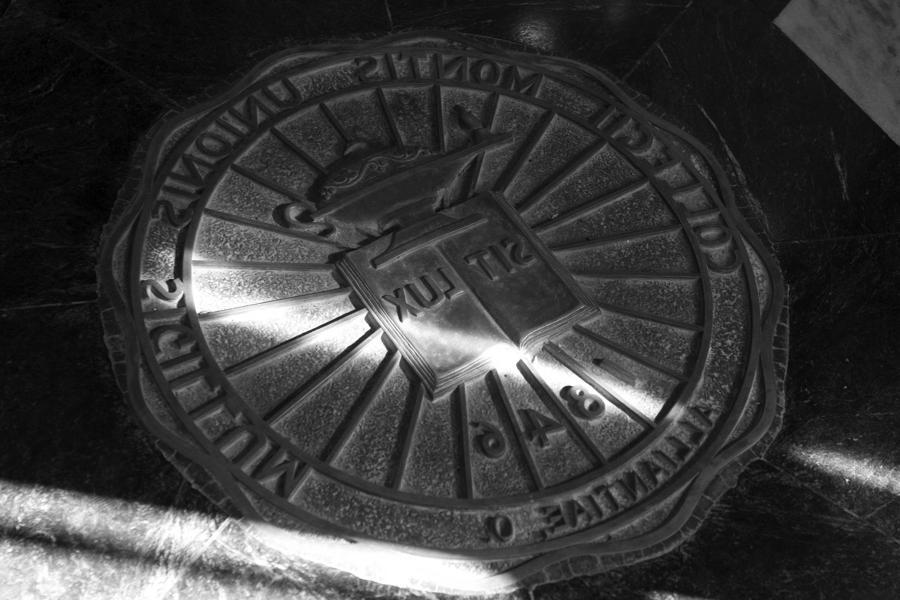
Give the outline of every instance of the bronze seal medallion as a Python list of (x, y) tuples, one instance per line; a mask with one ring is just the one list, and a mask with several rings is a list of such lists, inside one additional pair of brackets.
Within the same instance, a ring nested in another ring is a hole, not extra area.
[(508, 51), (461, 36), (425, 32), (380, 40), (286, 51), (263, 62), (224, 94), (159, 126), (145, 145), (107, 235), (101, 271), (111, 349), (136, 412), (162, 443), (187, 462), (210, 496), (255, 521), (457, 565), (453, 581), (440, 583), (410, 572), (410, 581), (436, 590), (488, 591), (605, 570), (667, 551), (691, 533), (744, 464), (763, 450), (777, 429), (782, 405), (772, 348), (784, 305), (779, 269), (736, 210), (731, 185), (714, 158), (691, 137), (646, 111), (604, 73), (572, 61)]

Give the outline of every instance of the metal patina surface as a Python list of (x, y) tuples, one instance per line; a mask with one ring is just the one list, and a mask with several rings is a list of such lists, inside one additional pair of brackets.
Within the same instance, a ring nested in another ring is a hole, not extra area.
[[(487, 591), (597, 572), (664, 553), (692, 533), (744, 464), (764, 449), (780, 422), (779, 384), (773, 362), (773, 340), (784, 302), (778, 268), (742, 220), (723, 170), (693, 138), (648, 113), (604, 73), (570, 61), (511, 52), (458, 36), (428, 33), (282, 53), (262, 63), (224, 95), (160, 126), (146, 145), (107, 236), (101, 273), (110, 308), (109, 343), (138, 415), (213, 498), (252, 519), (454, 564), (454, 580), (442, 583), (410, 568), (409, 584), (434, 589)], [(342, 565), (372, 578), (363, 566)]]

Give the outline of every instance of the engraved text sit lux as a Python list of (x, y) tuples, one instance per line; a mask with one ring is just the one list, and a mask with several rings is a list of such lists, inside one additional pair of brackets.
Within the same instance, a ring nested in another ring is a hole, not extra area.
[(395, 289), (393, 295), (382, 295), (383, 300), (396, 307), (399, 320), (404, 321), (409, 315), (416, 316), (422, 311), (434, 309), (464, 292), (460, 287), (455, 272), (439, 268), (432, 273), (423, 275)]
[[(434, 271), (424, 274), (396, 288), (392, 294), (382, 295), (383, 300), (396, 308), (399, 321), (404, 322), (411, 316), (416, 317), (423, 311), (433, 310), (456, 297), (464, 293), (457, 275), (453, 269), (438, 268)], [(537, 259), (527, 248), (524, 242), (504, 239), (498, 243), (493, 243), (484, 248), (468, 254), (464, 258), (467, 264), (490, 281), (496, 281), (506, 275), (514, 274), (523, 268), (534, 264)]]
[(516, 242), (505, 238), (500, 244), (491, 244), (486, 248), (464, 256), (466, 261), (470, 266), (476, 266), (490, 281), (495, 281), (503, 274), (514, 274), (519, 268), (533, 264), (536, 260), (534, 255), (527, 251), (522, 242)]

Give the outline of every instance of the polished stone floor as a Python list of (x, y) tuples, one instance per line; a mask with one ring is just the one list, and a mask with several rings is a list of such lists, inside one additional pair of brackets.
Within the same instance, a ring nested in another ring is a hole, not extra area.
[(689, 542), (662, 558), (590, 578), (536, 588), (533, 598), (729, 599), (734, 598), (900, 598), (900, 203), (900, 148), (772, 22), (787, 3), (781, 0), (599, 0), (592, 2), (443, 1), (133, 0), (0, 0), (0, 376), (0, 598), (280, 598), (409, 597), (404, 593), (284, 564), (241, 536), (239, 528), (186, 483), (129, 415), (108, 366), (95, 297), (95, 267), (99, 237), (138, 140), (163, 113), (191, 105), (274, 50), (314, 41), (351, 37), (368, 38), (413, 28), (444, 28), (503, 39), (546, 53), (583, 60), (616, 74), (707, 145), (751, 193), (743, 202), (769, 233), (791, 291), (791, 333), (786, 415), (782, 432), (764, 460), (753, 463)]

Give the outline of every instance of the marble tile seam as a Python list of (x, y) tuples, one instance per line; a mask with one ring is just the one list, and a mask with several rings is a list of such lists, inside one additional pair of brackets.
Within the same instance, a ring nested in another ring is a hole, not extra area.
[(660, 43), (674, 27), (694, 5), (694, 0), (690, 0), (684, 7), (662, 30), (654, 41), (638, 58), (622, 78), (623, 81), (628, 82), (632, 74), (642, 65), (649, 55), (653, 52), (654, 48), (658, 48), (663, 55), (667, 63), (671, 68), (671, 64), (664, 52)]
[(804, 482), (792, 472), (778, 464), (772, 462), (770, 458), (764, 458), (760, 460), (765, 464), (771, 467), (792, 481), (796, 485), (804, 488), (816, 496), (824, 500), (828, 503), (836, 507), (846, 514), (859, 524), (872, 530), (880, 534), (890, 541), (900, 546), (900, 539), (871, 521), (869, 519), (876, 511), (869, 515), (861, 515), (848, 508), (838, 501), (814, 486)]
[(393, 18), (390, 6), (389, 0), (383, 0), (383, 4), (387, 21), (389, 31), (394, 31), (394, 25)]
[(895, 498), (885, 502), (874, 509), (863, 515), (863, 518), (868, 519), (875, 517), (878, 513), (887, 508), (897, 503), (898, 503), (898, 499)]

